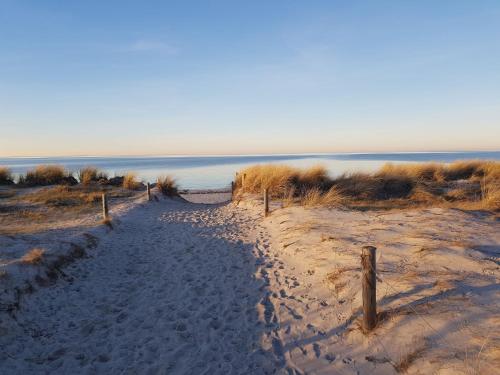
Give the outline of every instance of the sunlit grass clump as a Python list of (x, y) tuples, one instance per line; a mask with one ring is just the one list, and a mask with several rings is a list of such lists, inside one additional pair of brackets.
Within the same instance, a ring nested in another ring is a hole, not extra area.
[(129, 172), (124, 176), (123, 181), (123, 188), (130, 190), (138, 190), (141, 185), (141, 183), (137, 180), (137, 176), (135, 173)]
[(178, 188), (177, 184), (175, 180), (172, 176), (162, 176), (157, 179), (157, 187), (161, 193), (165, 196), (171, 197), (178, 196)]
[(34, 248), (21, 257), (21, 261), (23, 264), (30, 265), (36, 265), (42, 262), (45, 252), (45, 250), (38, 248)]
[(10, 169), (6, 167), (1, 167), (0, 165), (0, 185), (9, 185), (14, 183), (12, 173)]
[(282, 165), (258, 165), (247, 168), (239, 172), (236, 187), (238, 193), (261, 193), (265, 188), (269, 189), (271, 196), (282, 199), (285, 206), (295, 203), (299, 203), (305, 206), (335, 206), (345, 204), (353, 206), (381, 206), (390, 207), (424, 205), (452, 205), (467, 208), (477, 208), (493, 210), (500, 210), (500, 162), (471, 160), (455, 162), (450, 164), (435, 163), (395, 164), (388, 163), (373, 173), (347, 173), (335, 178), (328, 176), (325, 168), (317, 166), (307, 169), (300, 169)]
[(62, 184), (73, 184), (77, 183), (76, 179), (67, 171), (62, 166), (54, 165), (40, 165), (35, 168), (27, 172), (26, 175), (20, 177), (19, 184), (27, 186), (42, 186)]
[(79, 182), (85, 185), (88, 185), (94, 182), (105, 181), (107, 181), (108, 178), (107, 174), (101, 171), (94, 167), (83, 167), (78, 173), (78, 178)]
[(271, 164), (267, 165), (258, 165), (247, 168), (240, 172), (238, 180), (236, 182), (238, 187), (244, 192), (257, 193), (267, 188), (272, 195), (281, 195), (288, 192), (291, 187), (297, 192), (302, 192), (314, 188), (322, 188), (329, 180), (327, 172), (325, 168), (321, 166), (317, 166), (307, 169), (303, 169), (295, 168), (284, 165), (278, 165)]

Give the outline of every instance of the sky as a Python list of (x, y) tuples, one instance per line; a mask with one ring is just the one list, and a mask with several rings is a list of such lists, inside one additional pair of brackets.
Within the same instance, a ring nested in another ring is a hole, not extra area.
[(331, 1), (260, 0), (202, 1), (0, 0), (0, 156), (138, 155), (221, 154), (484, 150), (500, 150), (500, 1), (434, 1)]

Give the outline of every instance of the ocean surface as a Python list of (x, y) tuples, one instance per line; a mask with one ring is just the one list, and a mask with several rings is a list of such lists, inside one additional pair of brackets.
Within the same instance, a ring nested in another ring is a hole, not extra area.
[(35, 158), (0, 158), (0, 166), (9, 166), (15, 174), (24, 173), (35, 166), (41, 164), (56, 164), (61, 165), (74, 172), (85, 166), (93, 166), (103, 170), (111, 177), (115, 175), (122, 175), (127, 172), (135, 172), (140, 180), (154, 182), (158, 176), (167, 175), (173, 175), (177, 180), (181, 188), (190, 189), (214, 189), (228, 187), (237, 171), (247, 166), (260, 163), (270, 163), (285, 164), (298, 167), (306, 167), (316, 165), (324, 165), (332, 176), (336, 176), (346, 172), (368, 172), (373, 171), (388, 162), (396, 164), (401, 163), (412, 163), (432, 161), (443, 162), (450, 162), (467, 159), (500, 160), (500, 151), (483, 152), (382, 153), (330, 154), (276, 155), (226, 156), (176, 156), (154, 157), (45, 157)]

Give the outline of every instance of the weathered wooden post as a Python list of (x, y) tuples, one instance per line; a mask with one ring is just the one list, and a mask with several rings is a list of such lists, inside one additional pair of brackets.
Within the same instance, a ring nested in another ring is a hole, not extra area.
[(234, 181), (231, 181), (231, 201), (235, 200), (234, 199), (235, 183)]
[(361, 261), (362, 269), (362, 288), (363, 310), (363, 327), (365, 331), (370, 331), (375, 327), (377, 323), (376, 300), (376, 247), (372, 246), (364, 246), (362, 249)]
[(102, 201), (103, 219), (106, 220), (107, 220), (109, 215), (108, 208), (108, 204), (107, 197), (106, 193), (102, 193)]
[(265, 188), (264, 191), (264, 216), (268, 216), (269, 212), (269, 193), (268, 188)]
[(151, 183), (147, 182), (147, 198), (149, 202), (151, 199), (151, 193), (150, 184)]

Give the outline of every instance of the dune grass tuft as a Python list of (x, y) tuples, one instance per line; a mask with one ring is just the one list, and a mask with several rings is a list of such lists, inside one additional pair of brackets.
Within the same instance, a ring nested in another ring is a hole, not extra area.
[(0, 185), (9, 185), (14, 183), (12, 174), (10, 169), (6, 167), (1, 167), (0, 165)]
[(160, 192), (165, 196), (171, 197), (178, 196), (178, 187), (175, 179), (171, 176), (162, 176), (157, 179), (157, 186)]
[(24, 264), (35, 265), (41, 263), (42, 260), (45, 252), (45, 250), (38, 248), (34, 248), (27, 253), (21, 258), (21, 262)]
[(500, 180), (495, 181), (485, 182), (481, 185), (482, 192), (482, 202), (485, 209), (495, 210), (496, 211), (500, 211)]
[(19, 182), (21, 185), (30, 186), (41, 186), (54, 185), (61, 184), (72, 185), (77, 183), (76, 179), (67, 171), (62, 166), (54, 165), (40, 165), (33, 169), (28, 171), (25, 176), (21, 176)]
[(272, 164), (268, 165), (258, 165), (247, 168), (239, 173), (240, 178), (236, 182), (236, 187), (240, 189), (244, 192), (253, 193), (259, 193), (265, 188), (269, 189), (270, 194), (274, 196), (281, 196), (287, 192), (290, 186), (294, 186), (295, 190), (304, 192), (313, 188), (321, 188), (325, 187), (329, 180), (327, 172), (325, 168), (321, 166), (317, 166), (304, 170), (283, 165), (277, 165)]
[(78, 173), (78, 179), (82, 184), (86, 185), (103, 180), (107, 181), (108, 177), (107, 174), (101, 171), (94, 167), (83, 167)]
[(123, 188), (130, 190), (137, 190), (141, 185), (141, 183), (137, 180), (137, 176), (135, 173), (129, 172), (124, 176), (123, 181)]
[(315, 207), (316, 206), (333, 207), (340, 206), (343, 201), (343, 197), (339, 190), (335, 187), (333, 187), (328, 190), (324, 192), (317, 188), (313, 188), (308, 190), (304, 192), (300, 198), (300, 201), (303, 206)]

